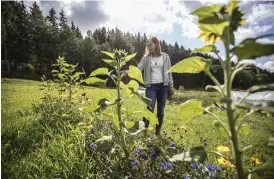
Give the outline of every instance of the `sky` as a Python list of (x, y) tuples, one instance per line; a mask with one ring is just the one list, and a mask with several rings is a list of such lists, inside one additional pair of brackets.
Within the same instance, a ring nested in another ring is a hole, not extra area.
[[(157, 36), (160, 40), (164, 40), (168, 43), (173, 44), (176, 42), (188, 49), (200, 48), (204, 45), (204, 41), (197, 38), (199, 34), (199, 30), (196, 22), (197, 18), (189, 14), (203, 5), (210, 5), (214, 3), (226, 4), (228, 0), (199, 0), (195, 1), (169, 0), (116, 0), (94, 1), (72, 0), (64, 1), (37, 1), (46, 16), (50, 8), (53, 6), (58, 14), (63, 8), (69, 23), (73, 21), (80, 29), (85, 37), (87, 30), (94, 31), (96, 28), (101, 27), (113, 28), (117, 27), (124, 32), (139, 33), (146, 33), (147, 37), (151, 35)], [(265, 34), (274, 34), (274, 1), (258, 1), (244, 0), (240, 2), (240, 9), (245, 13), (244, 17), (247, 23), (235, 32), (236, 41), (236, 45), (246, 38), (251, 37), (256, 37)], [(274, 72), (274, 55), (270, 56), (257, 58), (255, 61), (249, 61), (254, 63), (259, 67)], [(221, 42), (217, 41), (216, 46), (220, 51), (220, 55), (223, 59), (225, 55), (224, 47)], [(274, 43), (274, 37), (269, 38), (260, 39), (260, 43)], [(26, 1), (27, 5), (31, 7), (32, 1)], [(233, 60), (238, 60), (234, 55)]]

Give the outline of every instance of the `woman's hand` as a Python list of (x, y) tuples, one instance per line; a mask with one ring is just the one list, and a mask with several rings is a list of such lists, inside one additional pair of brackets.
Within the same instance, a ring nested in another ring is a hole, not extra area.
[(170, 90), (171, 95), (174, 95), (175, 90), (173, 90), (175, 89), (171, 87)]

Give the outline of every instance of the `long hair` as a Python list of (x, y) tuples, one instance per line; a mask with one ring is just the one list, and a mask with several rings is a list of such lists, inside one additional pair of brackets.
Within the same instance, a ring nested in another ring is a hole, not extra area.
[[(155, 51), (155, 55), (158, 56), (160, 56), (162, 52), (161, 53), (161, 48), (160, 41), (156, 38), (158, 37), (153, 36), (149, 38), (148, 42), (151, 41), (156, 45)], [(146, 45), (145, 54), (149, 54), (150, 53), (148, 48)]]

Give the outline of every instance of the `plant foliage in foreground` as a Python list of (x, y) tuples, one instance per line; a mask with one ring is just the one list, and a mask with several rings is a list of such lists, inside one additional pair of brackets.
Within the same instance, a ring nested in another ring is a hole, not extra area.
[[(226, 57), (225, 61), (219, 60), (224, 71), (224, 85), (221, 85), (217, 79), (211, 74), (210, 70), (211, 60), (198, 57), (192, 57), (185, 59), (171, 67), (169, 72), (178, 73), (198, 73), (203, 71), (209, 76), (216, 86), (207, 86), (206, 89), (213, 88), (222, 94), (221, 103), (222, 103), (227, 115), (227, 120), (223, 120), (222, 117), (215, 114), (212, 106), (203, 109), (201, 105), (202, 101), (194, 100), (187, 101), (181, 105), (182, 120), (188, 120), (193, 117), (200, 115), (202, 111), (212, 115), (216, 119), (213, 124), (222, 136), (226, 137), (231, 142), (232, 156), (232, 161), (228, 157), (219, 152), (215, 152), (220, 156), (219, 162), (225, 165), (236, 167), (238, 178), (242, 179), (256, 175), (263, 176), (265, 172), (270, 171), (274, 169), (274, 159), (271, 159), (263, 165), (252, 168), (245, 168), (242, 163), (242, 153), (257, 145), (253, 144), (240, 148), (238, 140), (239, 135), (247, 135), (251, 132), (249, 126), (245, 122), (251, 114), (257, 111), (260, 111), (264, 113), (274, 113), (273, 103), (268, 103), (249, 105), (242, 104), (243, 102), (250, 94), (258, 91), (273, 90), (273, 84), (251, 87), (248, 91), (245, 97), (237, 101), (232, 101), (231, 95), (232, 83), (234, 78), (238, 72), (244, 69), (250, 64), (240, 62), (245, 59), (251, 59), (255, 60), (258, 57), (267, 56), (274, 53), (274, 44), (261, 44), (257, 42), (258, 39), (270, 36), (270, 35), (261, 36), (256, 38), (249, 38), (242, 41), (239, 45), (235, 45), (235, 39), (234, 32), (244, 23), (243, 14), (239, 9), (239, 1), (229, 1), (228, 5), (222, 6), (218, 4), (209, 6), (205, 6), (195, 10), (191, 14), (198, 17), (198, 22), (201, 33), (200, 37), (205, 38), (205, 42), (211, 42), (211, 44), (194, 50), (197, 52), (206, 53), (214, 53), (219, 56), (218, 51), (214, 45), (217, 39), (221, 40), (225, 47)], [(238, 60), (235, 66), (232, 66), (231, 56), (237, 56)], [(188, 109), (191, 116), (182, 114), (184, 114), (185, 109)]]

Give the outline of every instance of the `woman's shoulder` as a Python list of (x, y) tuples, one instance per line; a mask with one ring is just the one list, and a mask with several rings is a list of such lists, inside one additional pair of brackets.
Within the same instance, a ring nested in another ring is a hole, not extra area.
[(163, 52), (161, 52), (161, 55), (166, 57), (170, 57), (169, 56), (167, 53)]

